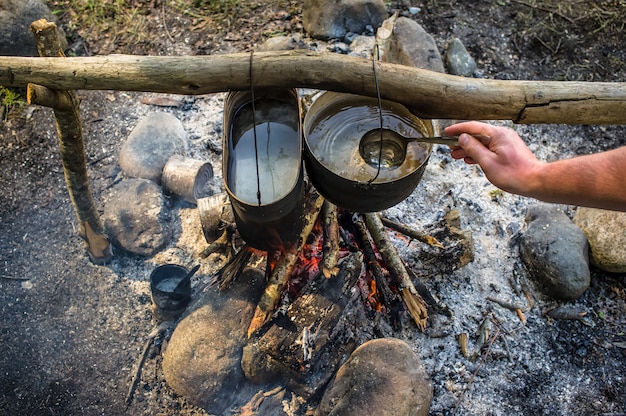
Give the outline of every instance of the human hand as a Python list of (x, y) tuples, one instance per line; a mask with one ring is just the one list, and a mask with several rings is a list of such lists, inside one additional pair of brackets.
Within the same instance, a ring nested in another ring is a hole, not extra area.
[(537, 177), (536, 173), (543, 163), (538, 160), (514, 130), (479, 122), (472, 121), (460, 123), (447, 127), (443, 132), (449, 136), (459, 135), (459, 146), (451, 146), (453, 159), (462, 159), (469, 164), (479, 164), (489, 181), (496, 186), (506, 191), (522, 195), (527, 195), (537, 186), (535, 182)]

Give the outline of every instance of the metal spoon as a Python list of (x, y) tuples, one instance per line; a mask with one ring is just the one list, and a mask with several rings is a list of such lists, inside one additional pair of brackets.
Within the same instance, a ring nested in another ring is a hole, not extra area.
[[(443, 144), (451, 146), (458, 146), (458, 136), (409, 137), (406, 137), (393, 130), (377, 128), (370, 130), (363, 135), (359, 144), (359, 150), (360, 154), (367, 163), (376, 168), (379, 164), (379, 155), (381, 167), (389, 167), (400, 166), (404, 161), (406, 157), (407, 144), (412, 141), (417, 141), (430, 143)], [(478, 134), (473, 136), (485, 143), (489, 141), (490, 137)]]
[[(443, 136), (421, 137), (406, 137), (393, 130), (383, 128), (382, 131), (383, 140), (397, 138), (408, 142), (415, 141), (430, 143), (441, 144), (452, 146), (458, 146), (458, 136)], [(377, 128), (368, 131), (362, 136), (361, 143), (368, 141), (380, 140), (381, 136), (381, 128)], [(473, 134), (472, 136), (482, 141), (484, 140), (489, 141), (490, 137), (485, 135)]]
[(180, 294), (187, 283), (196, 272), (197, 272), (201, 265), (199, 264), (198, 264), (189, 271), (186, 276), (183, 277), (179, 282), (175, 288), (174, 287), (173, 293), (178, 294)]

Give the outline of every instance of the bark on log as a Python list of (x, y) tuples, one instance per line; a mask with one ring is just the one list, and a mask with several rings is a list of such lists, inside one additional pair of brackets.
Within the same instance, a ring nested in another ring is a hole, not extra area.
[[(29, 103), (53, 107), (66, 185), (78, 219), (79, 233), (86, 243), (86, 249), (91, 260), (97, 264), (103, 264), (111, 259), (112, 253), (110, 243), (103, 230), (103, 226), (92, 196), (86, 166), (86, 160), (78, 100), (73, 91), (54, 90), (38, 85), (29, 84), (27, 96)], [(63, 57), (55, 25), (44, 20), (38, 20), (31, 25), (31, 30), (34, 34), (39, 53), (43, 55)]]
[[(113, 90), (159, 92), (195, 95), (246, 89), (250, 87), (250, 72), (257, 87), (310, 88), (365, 95), (375, 97), (376, 91), (371, 60), (345, 55), (299, 51), (254, 52), (252, 70), (250, 71), (250, 54), (245, 53), (205, 56), (133, 56), (115, 55), (94, 57), (58, 58), (0, 57), (0, 85), (7, 87), (24, 87), (29, 83), (36, 83), (55, 89)], [(518, 123), (609, 124), (626, 124), (626, 82), (526, 81), (475, 79), (450, 75), (402, 65), (379, 62), (376, 70), (382, 98), (391, 100), (404, 104), (420, 117), (428, 119), (450, 119), (511, 120)]]

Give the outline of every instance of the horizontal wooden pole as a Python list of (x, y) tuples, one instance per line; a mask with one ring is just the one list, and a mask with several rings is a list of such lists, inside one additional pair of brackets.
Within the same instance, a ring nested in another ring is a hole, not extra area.
[[(529, 81), (476, 79), (449, 75), (406, 66), (386, 63), (377, 63), (377, 77), (382, 97), (404, 104), (420, 117), (438, 119), (512, 120), (517, 123), (602, 124), (626, 124), (626, 82)], [(112, 90), (158, 92), (191, 95), (205, 94), (250, 88), (250, 53), (236, 53), (221, 55), (199, 56), (141, 56), (115, 55), (91, 57), (58, 58), (0, 57), (0, 85), (7, 87), (25, 87), (29, 82), (57, 89)], [(365, 95), (375, 97), (376, 91), (372, 60), (336, 54), (305, 51), (255, 52), (252, 58), (252, 76), (255, 87), (282, 88), (310, 88)]]

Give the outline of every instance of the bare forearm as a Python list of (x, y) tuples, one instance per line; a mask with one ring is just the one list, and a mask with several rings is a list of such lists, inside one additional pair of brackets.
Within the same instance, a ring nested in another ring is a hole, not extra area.
[(550, 202), (587, 206), (613, 210), (626, 211), (626, 146), (615, 150), (542, 164), (533, 174), (528, 187), (521, 193), (527, 196)]

